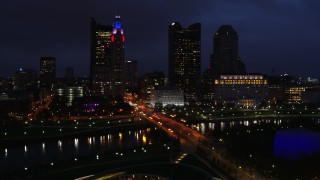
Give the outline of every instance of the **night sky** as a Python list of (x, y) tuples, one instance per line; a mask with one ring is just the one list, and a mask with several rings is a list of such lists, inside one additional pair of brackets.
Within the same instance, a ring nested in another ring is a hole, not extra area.
[(320, 21), (319, 0), (192, 0), (67, 0), (5, 0), (0, 2), (0, 76), (12, 76), (19, 67), (39, 69), (39, 60), (41, 56), (53, 56), (57, 58), (57, 66), (58, 76), (62, 76), (67, 65), (73, 67), (76, 76), (89, 75), (90, 33), (90, 18), (93, 17), (102, 24), (111, 24), (115, 14), (119, 11), (123, 22), (126, 38), (126, 59), (135, 59), (139, 61), (139, 73), (149, 72), (160, 70), (167, 73), (168, 55), (168, 25), (177, 20), (185, 27), (197, 22), (202, 23), (202, 70), (207, 69), (213, 46), (213, 35), (221, 24), (231, 24), (239, 34), (239, 54), (242, 60), (246, 64), (248, 72), (271, 74), (274, 67), (276, 74), (288, 73), (292, 75), (308, 75), (320, 78)]

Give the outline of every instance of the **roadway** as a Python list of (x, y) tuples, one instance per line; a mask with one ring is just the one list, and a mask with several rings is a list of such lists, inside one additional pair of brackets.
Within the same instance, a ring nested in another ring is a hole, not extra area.
[[(191, 165), (172, 163), (166, 163), (163, 162), (159, 163), (154, 163), (142, 164), (124, 167), (105, 172), (100, 173), (95, 175), (89, 176), (84, 177), (84, 179), (90, 179), (102, 180), (114, 178), (119, 179), (132, 179), (138, 175), (143, 176), (142, 180), (143, 179), (147, 179), (147, 175), (153, 177), (152, 179), (158, 179), (155, 177), (159, 177), (162, 179), (189, 179), (206, 180), (213, 179), (210, 174), (197, 167)], [(80, 180), (81, 178), (77, 178)]]
[(183, 148), (191, 153), (196, 153), (196, 150), (201, 150), (205, 155), (209, 161), (213, 160), (218, 163), (217, 167), (218, 166), (231, 176), (237, 179), (270, 179), (270, 177), (266, 177), (262, 174), (256, 171), (252, 168), (237, 164), (235, 159), (231, 159), (224, 154), (221, 154), (212, 146), (217, 147), (211, 140), (200, 133), (198, 131), (194, 130), (182, 123), (177, 121), (173, 118), (168, 117), (161, 113), (155, 113), (152, 108), (141, 102), (137, 102), (137, 105), (136, 105), (139, 115), (158, 126), (160, 128), (172, 136), (179, 139)]

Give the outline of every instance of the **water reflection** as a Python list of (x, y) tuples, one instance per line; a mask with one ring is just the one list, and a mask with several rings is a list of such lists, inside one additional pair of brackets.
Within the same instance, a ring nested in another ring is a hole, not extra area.
[(59, 152), (62, 153), (62, 141), (60, 140), (58, 140), (57, 145)]
[(42, 153), (43, 154), (45, 154), (45, 143), (42, 143), (42, 149), (41, 147)]
[(92, 145), (95, 146), (95, 137), (92, 137)]
[(142, 141), (143, 145), (145, 145), (147, 141), (146, 135), (144, 133), (142, 136)]
[[(87, 155), (91, 154), (102, 153), (106, 153), (110, 151), (114, 151), (116, 149), (131, 148), (137, 146), (152, 144), (153, 140), (151, 134), (155, 131), (159, 131), (152, 128), (147, 128), (143, 130), (120, 132), (116, 132), (108, 134), (104, 134), (97, 136), (91, 136), (75, 138), (67, 138), (56, 140), (49, 140), (42, 142), (32, 142), (20, 145), (11, 145), (7, 147), (0, 148), (0, 150), (5, 153), (0, 154), (0, 172), (6, 171), (9, 168), (30, 167), (42, 163), (49, 163), (68, 158), (73, 157), (78, 157)], [(95, 139), (99, 138), (97, 142)]]
[(225, 128), (225, 122), (221, 122), (220, 124), (221, 128), (221, 130), (222, 132)]
[(112, 135), (110, 134), (108, 134), (107, 137), (108, 144), (110, 144), (112, 141)]
[(122, 134), (123, 133), (119, 132), (119, 139), (121, 142), (122, 138)]
[(244, 121), (244, 123), (242, 123), (246, 126), (249, 126), (249, 121)]
[(74, 140), (74, 148), (77, 155), (79, 151), (79, 140), (80, 139), (76, 138)]
[(25, 144), (24, 149), (24, 155), (27, 156), (28, 148)]
[(6, 147), (5, 152), (5, 154), (4, 155), (6, 159), (8, 156), (8, 149)]
[(100, 136), (100, 145), (103, 147), (107, 146), (106, 145), (106, 136), (102, 135), (104, 136)]
[[(231, 121), (211, 122), (202, 123), (197, 123), (187, 124), (187, 126), (192, 128), (192, 129), (196, 130), (202, 134), (208, 134), (208, 133), (216, 131), (223, 132), (231, 129), (237, 125), (242, 125), (247, 127), (268, 124), (272, 124), (276, 126), (278, 126), (278, 128), (288, 128), (290, 127), (286, 124), (292, 120), (292, 119), (287, 118), (289, 119), (269, 118), (271, 119), (259, 119), (245, 120)], [(257, 130), (263, 132), (263, 129), (257, 128)], [(313, 121), (315, 122), (320, 121), (317, 119)]]
[(215, 128), (215, 124), (213, 123), (209, 123), (208, 128), (209, 130), (213, 131)]
[(201, 123), (200, 126), (200, 133), (205, 134), (205, 123)]

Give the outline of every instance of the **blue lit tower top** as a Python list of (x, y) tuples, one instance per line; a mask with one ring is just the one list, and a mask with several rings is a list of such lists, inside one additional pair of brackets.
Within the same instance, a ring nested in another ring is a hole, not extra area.
[(111, 39), (113, 43), (114, 41), (114, 35), (119, 34), (121, 35), (121, 41), (124, 42), (125, 40), (124, 32), (122, 27), (122, 23), (120, 15), (116, 15), (113, 22), (113, 28), (112, 35)]

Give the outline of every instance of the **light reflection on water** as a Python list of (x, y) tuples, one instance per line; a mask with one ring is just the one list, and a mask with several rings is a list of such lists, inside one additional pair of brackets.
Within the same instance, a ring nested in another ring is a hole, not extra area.
[(42, 154), (45, 154), (45, 143), (42, 143)]
[(225, 122), (221, 122), (220, 124), (221, 126), (221, 130), (222, 132), (225, 128)]
[(215, 128), (215, 124), (213, 123), (209, 123), (208, 128), (209, 130), (213, 131)]
[(24, 155), (27, 156), (28, 149), (26, 145), (24, 147)]
[[(0, 167), (0, 172), (8, 170), (8, 168), (13, 168), (29, 166), (33, 165), (38, 164), (48, 163), (67, 158), (81, 156), (89, 155), (95, 153), (107, 153), (108, 151), (112, 151), (116, 149), (129, 148), (140, 146), (148, 144), (152, 144), (152, 139), (150, 136), (150, 134), (157, 130), (151, 129), (147, 130), (132, 131), (112, 133), (98, 136), (91, 136), (75, 138), (68, 138), (57, 140), (50, 140), (43, 142), (32, 142), (25, 144), (20, 145), (0, 146)], [(97, 137), (100, 141), (95, 141)]]
[[(205, 135), (211, 132), (219, 131), (223, 132), (223, 131), (227, 132), (237, 125), (243, 125), (249, 127), (255, 125), (257, 131), (264, 132), (263, 126), (259, 126), (257, 125), (272, 124), (279, 129), (275, 136), (273, 149), (275, 157), (279, 157), (287, 159), (293, 159), (301, 156), (301, 154), (306, 155), (311, 155), (316, 153), (320, 153), (320, 132), (312, 131), (309, 132), (303, 129), (304, 126), (300, 125), (298, 130), (292, 130), (288, 124), (288, 123), (294, 119), (282, 119), (279, 118), (275, 119), (246, 120), (232, 121), (218, 122), (202, 123), (198, 123), (188, 124), (188, 126), (195, 130), (196, 130)], [(316, 123), (320, 123), (320, 119), (311, 119)], [(247, 133), (251, 133), (248, 127)], [(199, 126), (201, 127), (199, 130)]]
[[(209, 122), (204, 123), (202, 122), (197, 123), (187, 124), (187, 126), (192, 128), (192, 129), (196, 130), (202, 134), (207, 134), (211, 132), (217, 131), (221, 131), (222, 132), (232, 128), (237, 125), (243, 125), (248, 127), (252, 125), (272, 124), (276, 125), (279, 127), (283, 126), (283, 124), (288, 122), (289, 121), (291, 120), (287, 119), (264, 119), (256, 120), (258, 119), (254, 119), (252, 120), (247, 120), (229, 121)], [(319, 121), (320, 124), (320, 120), (316, 120), (317, 123)], [(284, 127), (288, 128), (287, 126)]]
[(76, 138), (74, 140), (74, 146), (76, 154), (78, 154), (79, 150), (79, 140), (80, 139)]
[(57, 145), (60, 153), (62, 153), (62, 141), (60, 140), (59, 139), (57, 144), (59, 145)]

